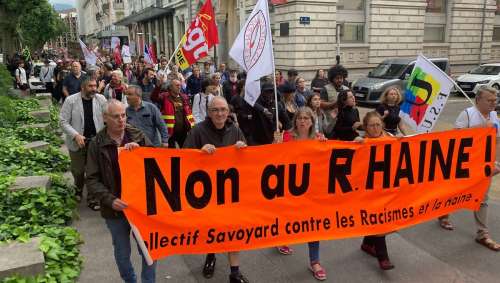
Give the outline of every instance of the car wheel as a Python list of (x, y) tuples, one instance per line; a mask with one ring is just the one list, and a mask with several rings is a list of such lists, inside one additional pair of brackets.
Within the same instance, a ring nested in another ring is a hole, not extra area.
[(498, 91), (500, 91), (500, 85), (496, 84), (495, 83), (492, 87), (496, 89)]

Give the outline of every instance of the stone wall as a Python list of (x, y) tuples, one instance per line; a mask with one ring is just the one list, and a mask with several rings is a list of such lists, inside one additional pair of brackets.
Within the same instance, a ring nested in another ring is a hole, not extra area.
[(369, 29), (369, 36), (368, 40), (369, 46), (369, 64), (377, 64), (387, 58), (398, 57), (415, 57), (422, 49), (424, 31), (425, 9), (425, 1), (421, 0), (391, 1), (383, 0), (372, 0), (369, 7), (370, 15), (367, 21)]

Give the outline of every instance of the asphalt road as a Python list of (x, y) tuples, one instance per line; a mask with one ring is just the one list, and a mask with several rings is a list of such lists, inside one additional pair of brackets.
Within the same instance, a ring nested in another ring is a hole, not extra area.
[[(382, 271), (378, 268), (377, 261), (360, 251), (361, 238), (321, 242), (320, 252), (322, 265), (327, 270), (328, 282), (406, 282), (500, 282), (499, 253), (488, 250), (474, 242), (475, 230), (472, 213), (468, 210), (453, 214), (452, 219), (456, 227), (456, 231), (445, 231), (438, 226), (435, 220), (391, 234), (387, 240), (390, 258), (397, 267), (390, 271)], [(80, 220), (74, 222), (86, 242), (81, 249), (84, 260), (84, 266), (79, 283), (121, 282), (113, 257), (111, 239), (102, 219), (98, 214), (81, 205), (80, 210)], [(274, 248), (259, 250), (241, 252), (241, 269), (251, 282), (317, 282), (308, 270), (307, 244), (294, 245), (295, 254), (287, 256), (280, 255)], [(209, 280), (202, 278), (201, 271), (205, 256), (197, 255), (173, 256), (159, 261), (157, 269), (157, 282), (210, 282), (214, 283), (227, 282), (229, 270), (226, 255), (217, 255), (217, 269), (214, 277)], [(493, 237), (500, 240), (500, 177), (494, 177), (490, 195), (490, 212), (489, 216), (490, 230)], [(451, 97), (435, 130), (451, 129), (458, 113), (470, 105), (463, 97)], [(140, 274), (141, 261), (134, 243), (132, 256), (136, 272)], [(361, 112), (364, 113), (370, 109), (363, 108)]]

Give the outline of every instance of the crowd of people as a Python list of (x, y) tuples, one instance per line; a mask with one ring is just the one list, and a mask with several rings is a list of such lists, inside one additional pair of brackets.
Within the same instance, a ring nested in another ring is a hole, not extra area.
[[(299, 140), (337, 140), (359, 142), (373, 138), (394, 139), (412, 133), (399, 116), (402, 94), (399, 88), (389, 88), (381, 96), (379, 106), (361, 118), (354, 94), (347, 82), (348, 71), (342, 65), (336, 65), (327, 70), (318, 70), (309, 86), (296, 69), (288, 70), (286, 79), (281, 71), (277, 71), (275, 77), (261, 78), (261, 96), (253, 106), (244, 100), (246, 73), (228, 69), (224, 63), (216, 67), (209, 62), (193, 66), (182, 72), (164, 57), (155, 65), (148, 64), (140, 57), (132, 63), (117, 66), (104, 58), (98, 66), (86, 66), (84, 61), (55, 61), (55, 66), (47, 59), (39, 77), (51, 92), (55, 101), (62, 104), (60, 119), (71, 160), (71, 171), (75, 179), (77, 199), (82, 200), (84, 184), (88, 189), (87, 207), (102, 213), (112, 237), (115, 260), (122, 279), (126, 282), (136, 282), (136, 276), (130, 261), (130, 226), (123, 214), (127, 204), (120, 199), (121, 185), (118, 161), (118, 147), (132, 149), (143, 146), (178, 148), (197, 148), (210, 155), (220, 147), (233, 145), (238, 148)], [(495, 110), (496, 90), (484, 87), (476, 97), (476, 105), (464, 111), (457, 119), (456, 128), (500, 126)], [(376, 258), (382, 270), (395, 268), (388, 255), (385, 235), (370, 235), (363, 239), (361, 250)], [(476, 241), (492, 250), (499, 251), (500, 247), (489, 235), (486, 221), (487, 205), (485, 198), (480, 211), (474, 214), (479, 229)], [(316, 280), (326, 280), (326, 271), (320, 263), (320, 242), (309, 242), (309, 268)], [(239, 252), (230, 252), (229, 257), (230, 269), (229, 282), (249, 282), (239, 269)], [(216, 254), (207, 254), (202, 275), (208, 279), (213, 276), (216, 264)], [(148, 266), (143, 256), (142, 282), (155, 282), (155, 264)], [(451, 231), (454, 227), (446, 215), (439, 219), (440, 226)], [(293, 255), (293, 248), (281, 245), (276, 251), (285, 255)], [(21, 86), (25, 83), (22, 60), (16, 82)], [(274, 83), (279, 91), (276, 102)]]

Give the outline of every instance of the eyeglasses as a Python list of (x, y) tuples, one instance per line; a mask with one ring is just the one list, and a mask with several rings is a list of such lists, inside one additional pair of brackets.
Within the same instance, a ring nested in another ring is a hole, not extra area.
[(305, 116), (301, 116), (296, 118), (298, 119), (296, 120), (304, 120), (304, 121), (312, 119), (310, 118), (312, 117)]
[(382, 124), (378, 123), (374, 123), (376, 124), (367, 124), (367, 128), (371, 128), (382, 127)]
[(227, 108), (211, 108), (208, 110), (212, 113), (226, 113), (230, 110)]

